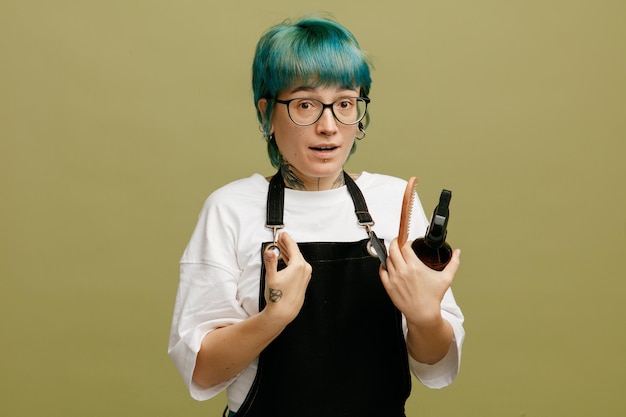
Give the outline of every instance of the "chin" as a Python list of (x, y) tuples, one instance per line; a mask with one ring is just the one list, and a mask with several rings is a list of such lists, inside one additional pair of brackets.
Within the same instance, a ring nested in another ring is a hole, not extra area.
[(323, 178), (336, 176), (343, 171), (343, 165), (339, 165), (331, 162), (326, 162), (321, 166), (316, 169), (312, 170), (314, 172), (313, 176)]

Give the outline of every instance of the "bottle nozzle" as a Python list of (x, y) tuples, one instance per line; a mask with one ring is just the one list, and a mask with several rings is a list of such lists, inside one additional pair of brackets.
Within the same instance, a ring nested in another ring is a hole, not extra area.
[(447, 225), (449, 217), (449, 206), (451, 198), (451, 191), (443, 189), (440, 195), (439, 203), (435, 209), (429, 226), (426, 233), (425, 239), (429, 246), (434, 247), (441, 247), (445, 242), (447, 231)]

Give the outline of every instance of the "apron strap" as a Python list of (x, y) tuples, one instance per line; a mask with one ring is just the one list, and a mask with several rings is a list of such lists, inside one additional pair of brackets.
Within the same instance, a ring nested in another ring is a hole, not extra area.
[[(284, 181), (280, 170), (271, 178), (267, 197), (266, 214), (266, 227), (271, 228), (280, 228), (284, 227), (283, 219), (284, 203)], [(348, 191), (353, 201), (355, 209), (355, 213), (358, 219), (360, 225), (373, 227), (374, 222), (369, 212), (364, 198), (359, 188), (351, 177), (344, 171), (344, 180)]]
[(280, 170), (271, 178), (267, 195), (266, 216), (266, 227), (271, 228), (275, 227), (280, 228), (284, 227), (283, 221), (284, 201), (284, 181), (280, 171)]
[(352, 178), (344, 170), (344, 181), (347, 187), (349, 193), (354, 203), (355, 209), (355, 213), (358, 219), (360, 225), (366, 226), (369, 225), (370, 227), (374, 225), (374, 221), (368, 211), (366, 203), (361, 191)]
[(352, 198), (354, 203), (356, 216), (357, 216), (359, 225), (364, 226), (365, 227), (370, 238), (367, 248), (371, 256), (378, 257), (383, 267), (386, 269), (387, 249), (371, 228), (375, 223), (370, 215), (364, 198), (361, 191), (352, 178), (344, 171), (344, 177), (345, 183)]
[[(372, 218), (368, 210), (366, 202), (361, 191), (353, 179), (344, 171), (344, 181), (348, 191), (353, 201), (354, 206), (359, 225), (365, 227), (370, 239), (368, 250), (372, 256), (379, 258), (384, 268), (386, 268), (386, 263), (387, 253), (386, 248), (371, 229), (375, 223)], [(266, 223), (265, 227), (273, 230), (273, 245), (276, 249), (277, 235), (277, 230), (284, 227), (283, 217), (284, 205), (284, 191), (285, 187), (283, 178), (280, 169), (271, 179), (268, 190), (266, 210)]]

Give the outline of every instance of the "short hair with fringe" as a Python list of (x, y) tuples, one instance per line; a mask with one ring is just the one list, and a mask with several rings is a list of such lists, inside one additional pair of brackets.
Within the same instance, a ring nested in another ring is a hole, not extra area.
[[(321, 17), (310, 17), (291, 23), (287, 21), (268, 29), (260, 39), (257, 45), (252, 67), (252, 85), (257, 116), (265, 136), (269, 137), (274, 100), (282, 90), (304, 84), (316, 86), (339, 86), (353, 89), (360, 88), (361, 97), (368, 97), (371, 86), (370, 63), (353, 34), (336, 21)], [(268, 142), (268, 153), (273, 167), (280, 168), (281, 158), (274, 139)], [(261, 114), (257, 106), (259, 99), (268, 99), (265, 114)], [(369, 116), (365, 117), (365, 128), (369, 121)]]

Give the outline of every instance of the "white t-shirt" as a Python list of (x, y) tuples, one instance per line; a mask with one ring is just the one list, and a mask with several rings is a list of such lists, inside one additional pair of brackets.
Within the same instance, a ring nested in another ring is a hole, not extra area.
[[(209, 388), (203, 388), (191, 381), (198, 351), (205, 335), (212, 330), (242, 321), (258, 313), (259, 281), (262, 264), (261, 255), (261, 244), (272, 240), (272, 231), (265, 227), (267, 194), (269, 182), (258, 173), (250, 177), (233, 182), (213, 192), (206, 201), (193, 234), (180, 262), (180, 281), (175, 305), (168, 352), (188, 387), (192, 397), (198, 400), (206, 400), (227, 389), (230, 410), (237, 410), (244, 401), (256, 374), (258, 358), (233, 379)], [(345, 242), (362, 240), (367, 237), (365, 228), (358, 225), (353, 202), (345, 186), (326, 191), (309, 191), (285, 190), (284, 229), (296, 242)], [(388, 245), (398, 234), (400, 212), (406, 181), (394, 177), (363, 172), (356, 181), (363, 194), (375, 224), (372, 230)], [(451, 323), (454, 333), (454, 341), (446, 357), (435, 365), (420, 364), (409, 357), (412, 372), (426, 387), (437, 388), (449, 385), (455, 378), (459, 369), (462, 343), (464, 338), (463, 315), (449, 289), (442, 302), (442, 316)], [(423, 236), (427, 227), (427, 219), (418, 198), (412, 211), (410, 239)]]

